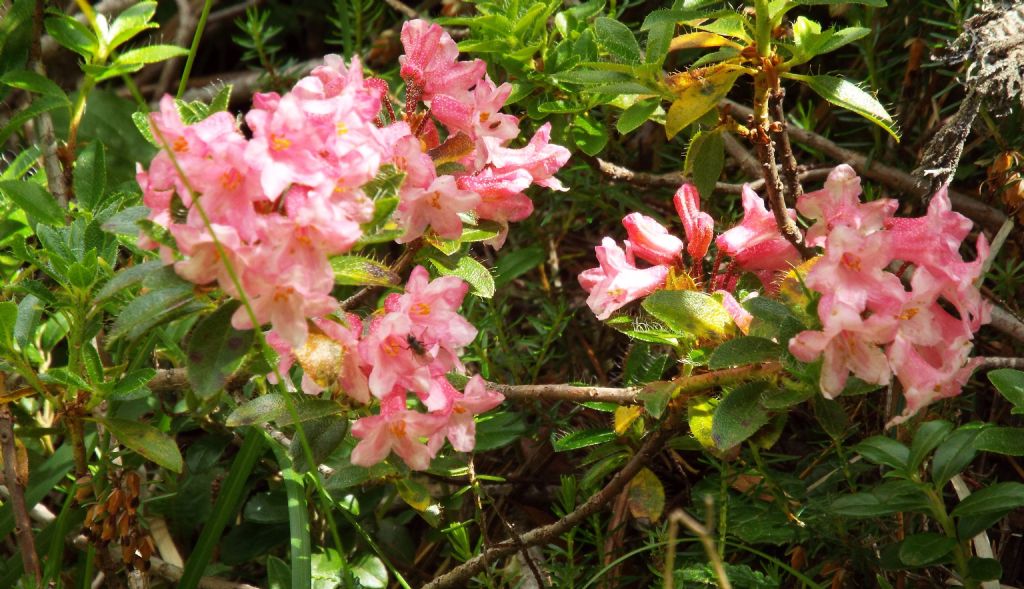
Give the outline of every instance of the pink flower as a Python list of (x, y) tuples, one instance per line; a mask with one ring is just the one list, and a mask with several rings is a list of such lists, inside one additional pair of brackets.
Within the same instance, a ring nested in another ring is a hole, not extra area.
[(475, 446), (475, 423), (474, 416), (492, 409), (500, 404), (505, 399), (500, 393), (486, 389), (486, 382), (478, 375), (474, 375), (466, 385), (464, 394), (458, 392), (449, 384), (450, 405), (448, 409), (446, 426), (435, 435), (436, 439), (431, 441), (437, 445), (445, 435), (457, 452), (471, 452)]
[(394, 450), (412, 470), (426, 470), (429, 466), (434, 454), (422, 440), (431, 436), (440, 428), (444, 426), (445, 420), (444, 416), (423, 414), (405, 409), (405, 394), (395, 394), (390, 396), (381, 403), (381, 415), (361, 418), (352, 425), (352, 435), (361, 440), (351, 452), (351, 463), (366, 467), (375, 465), (383, 460)]
[(621, 248), (610, 237), (605, 237), (595, 250), (600, 266), (583, 272), (579, 276), (579, 281), (582, 287), (589, 292), (587, 303), (599, 320), (608, 319), (612, 313), (627, 304), (663, 287), (668, 273), (668, 267), (659, 265), (644, 269), (638, 269)]
[(700, 198), (699, 193), (694, 185), (685, 182), (676, 192), (673, 199), (676, 210), (683, 224), (685, 234), (687, 241), (687, 251), (695, 263), (703, 259), (707, 252), (714, 235), (714, 222), (710, 215), (700, 210)]
[(517, 117), (499, 112), (512, 90), (512, 85), (505, 83), (496, 87), (486, 74), (476, 85), (469, 101), (461, 101), (442, 93), (435, 96), (431, 104), (431, 114), (449, 129), (450, 134), (461, 132), (475, 141), (480, 149), (477, 158), (478, 166), (484, 165), (487, 158), (481, 138), (492, 137), (503, 143), (510, 141), (519, 135), (519, 121)]
[(371, 324), (369, 333), (359, 344), (359, 353), (364, 364), (371, 367), (368, 383), (371, 393), (378, 398), (384, 398), (396, 390), (410, 390), (427, 393), (431, 390), (433, 376), (430, 365), (434, 357), (418, 341), (412, 331), (413, 325), (409, 317), (402, 313), (388, 313), (383, 317), (375, 319)]
[[(779, 271), (787, 269), (800, 261), (800, 256), (795, 247), (780, 234), (773, 215), (765, 206), (764, 202), (748, 185), (744, 185), (742, 195), (744, 217), (741, 223), (718, 236), (716, 243), (721, 251), (732, 257), (740, 268), (748, 271), (763, 270)], [(790, 209), (786, 212), (795, 220), (795, 212)]]
[(753, 320), (753, 315), (744, 308), (735, 298), (730, 292), (723, 290), (717, 290), (714, 294), (720, 297), (723, 306), (734, 322), (739, 330), (745, 335), (749, 333), (750, 326)]
[(414, 325), (421, 328), (419, 336), (425, 338), (428, 343), (440, 343), (446, 348), (456, 351), (472, 342), (478, 331), (457, 312), (470, 288), (466, 282), (456, 276), (443, 276), (430, 281), (428, 271), (422, 266), (416, 266), (411, 273), (405, 288), (405, 293), (397, 298), (394, 303), (395, 312), (407, 314)]
[(414, 86), (422, 91), (422, 100), (429, 101), (437, 94), (446, 94), (461, 102), (467, 102), (469, 89), (477, 83), (486, 72), (486, 64), (479, 60), (464, 62), (457, 61), (459, 50), (453, 39), (438, 25), (419, 19), (405, 22), (401, 32), (401, 40), (406, 53), (398, 58), (401, 65), (400, 75), (410, 86)]
[(655, 220), (634, 211), (623, 218), (622, 222), (626, 229), (633, 252), (637, 257), (656, 265), (671, 265), (680, 259), (683, 243), (680, 239), (669, 233), (667, 229)]
[(446, 175), (436, 178), (426, 189), (413, 186), (404, 188), (400, 194), (401, 200), (394, 219), (405, 232), (397, 241), (401, 243), (406, 243), (422, 235), (428, 225), (443, 239), (458, 239), (462, 232), (462, 222), (458, 214), (470, 211), (480, 202), (480, 195), (459, 188), (454, 177)]
[(537, 131), (527, 146), (517, 149), (502, 147), (500, 140), (494, 137), (485, 137), (484, 140), (489, 158), (489, 163), (500, 173), (518, 169), (530, 172), (535, 184), (555, 190), (568, 190), (554, 175), (569, 159), (570, 153), (565, 147), (550, 143), (551, 123), (545, 123)]
[(819, 314), (834, 301), (840, 302), (859, 311), (865, 310), (870, 303), (871, 308), (885, 308), (901, 304), (906, 298), (906, 293), (898, 277), (885, 269), (891, 261), (888, 237), (884, 232), (876, 232), (866, 236), (851, 228), (844, 226), (837, 226), (829, 233), (824, 254), (808, 273), (805, 280), (807, 286), (824, 294), (822, 301), (819, 306)]
[(865, 235), (881, 228), (884, 222), (892, 216), (899, 204), (893, 199), (881, 199), (867, 203), (861, 203), (859, 197), (861, 193), (860, 180), (853, 168), (846, 164), (841, 164), (832, 170), (821, 190), (804, 194), (795, 207), (800, 214), (817, 221), (805, 234), (805, 241), (810, 246), (822, 246), (826, 236), (834, 227), (841, 225), (855, 229)]
[(891, 376), (888, 360), (879, 345), (890, 341), (895, 328), (895, 321), (877, 314), (864, 321), (857, 309), (842, 303), (836, 303), (830, 307), (828, 316), (823, 319), (824, 331), (803, 331), (789, 342), (790, 353), (803, 362), (812, 362), (824, 353), (824, 361), (821, 370), (820, 385), (822, 393), (828, 398), (834, 398), (842, 392), (850, 372), (866, 382), (885, 385)]

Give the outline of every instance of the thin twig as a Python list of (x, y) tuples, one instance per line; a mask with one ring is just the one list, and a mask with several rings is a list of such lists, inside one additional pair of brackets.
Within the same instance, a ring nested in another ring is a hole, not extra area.
[[(573, 511), (554, 523), (533, 529), (521, 536), (522, 546), (531, 546), (547, 543), (576, 526), (603, 508), (620, 493), (639, 471), (647, 465), (655, 454), (661, 450), (674, 428), (667, 422), (659, 430), (649, 437), (635, 454), (604, 488)], [(512, 540), (506, 540), (491, 547), (468, 561), (424, 585), (421, 589), (437, 589), (466, 586), (466, 581), (486, 569), (489, 564), (500, 558), (508, 556), (520, 550), (520, 545)]]
[[(43, 164), (50, 191), (55, 197), (62, 208), (66, 208), (70, 199), (68, 183), (65, 174), (59, 155), (58, 146), (51, 113), (47, 111), (38, 115), (38, 125), (39, 129), (38, 138), (42, 154)], [(44, 2), (38, 0), (34, 6), (32, 39), (30, 50), (29, 69), (46, 78), (46, 70), (43, 62), (44, 50), (42, 36), (43, 32)]]
[(1002, 368), (1012, 368), (1019, 369), (1024, 368), (1024, 358), (1016, 357), (983, 357), (978, 369), (981, 370), (986, 370)]
[(776, 147), (779, 163), (781, 167), (787, 205), (793, 206), (804, 193), (798, 177), (798, 165), (792, 149), (788, 131), (788, 126), (783, 106), (785, 92), (783, 88), (777, 86), (769, 99), (769, 106), (773, 123), (779, 127), (775, 134)]
[[(5, 402), (0, 408), (0, 446), (2, 446), (3, 468), (5, 483), (10, 495), (10, 501), (15, 521), (15, 531), (17, 542), (22, 558), (25, 573), (31, 575), (35, 580), (37, 585), (41, 584), (42, 575), (34, 541), (32, 526), (24, 497), (24, 489), (27, 483), (19, 474), (19, 462), (13, 427), (13, 417), (8, 406)], [(6, 394), (5, 374), (0, 373), (0, 393)], [(28, 464), (23, 465), (27, 472)]]
[[(710, 530), (695, 519), (682, 509), (677, 509), (669, 514), (670, 529), (668, 550), (670, 555), (674, 556), (677, 523), (681, 523), (698, 537), (705, 549), (718, 581), (720, 589), (732, 589), (731, 584), (725, 571), (722, 559), (717, 549)], [(666, 589), (673, 589), (673, 571), (666, 568), (664, 580)]]
[(761, 169), (757, 160), (740, 142), (732, 133), (722, 132), (722, 137), (725, 149), (736, 162), (746, 175), (755, 178), (761, 176)]
[[(195, 26), (195, 20), (192, 13), (190, 0), (176, 0), (178, 15), (177, 30), (174, 37), (174, 44), (179, 47), (184, 46), (189, 40)], [(178, 70), (182, 58), (176, 57), (164, 62), (160, 76), (152, 93), (153, 100), (159, 100), (171, 83), (171, 79)]]
[[(788, 129), (792, 139), (822, 152), (833, 159), (837, 163), (848, 163), (861, 175), (879, 182), (895, 190), (917, 196), (924, 196), (917, 185), (917, 179), (905, 172), (870, 159), (865, 155), (842, 147), (822, 136), (810, 131), (793, 126)], [(1005, 213), (985, 204), (974, 198), (954, 190), (949, 190), (949, 196), (954, 208), (990, 229), (997, 230), (1006, 219)], [(722, 100), (719, 105), (743, 116), (748, 116), (754, 114), (750, 108), (730, 100)]]
[(410, 19), (418, 19), (422, 16), (414, 9), (406, 5), (400, 0), (385, 0), (386, 4), (395, 10), (401, 13), (406, 17)]

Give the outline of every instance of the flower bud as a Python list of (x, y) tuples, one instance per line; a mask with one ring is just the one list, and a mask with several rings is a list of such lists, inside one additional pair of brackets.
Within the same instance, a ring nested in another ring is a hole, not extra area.
[(704, 258), (712, 241), (714, 222), (710, 215), (700, 210), (700, 199), (698, 191), (694, 185), (687, 183), (681, 186), (674, 196), (674, 205), (682, 222), (687, 240), (687, 251), (695, 263)]
[(670, 265), (679, 258), (683, 247), (683, 242), (678, 238), (670, 234), (666, 228), (656, 221), (639, 213), (632, 213), (623, 218), (622, 222), (626, 229), (632, 249), (634, 255), (650, 263)]

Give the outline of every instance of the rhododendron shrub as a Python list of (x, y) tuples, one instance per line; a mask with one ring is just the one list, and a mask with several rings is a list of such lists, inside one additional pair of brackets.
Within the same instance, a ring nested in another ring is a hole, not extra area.
[(464, 370), (458, 356), (477, 332), (458, 312), (469, 285), (451, 275), (431, 280), (424, 266), (415, 267), (402, 293), (388, 296), (381, 311), (368, 320), (339, 310), (331, 258), (357, 250), (379, 208), (368, 187), (383, 175), (401, 178), (392, 220), (400, 244), (424, 238), (459, 240), (466, 223), (493, 222), (497, 229), (489, 243), (500, 248), (511, 223), (529, 216), (534, 206), (524, 191), (534, 185), (565, 191), (554, 174), (568, 161), (569, 151), (550, 142), (550, 125), (545, 124), (520, 148), (510, 144), (520, 136), (519, 119), (500, 110), (512, 91), (508, 83), (495, 85), (481, 60), (461, 61), (454, 41), (440, 26), (417, 20), (405, 23), (400, 36), (406, 53), (399, 60), (406, 89), (405, 112), (396, 113), (384, 80), (365, 77), (358, 57), (347, 63), (333, 54), (285, 93), (257, 93), (244, 120), (247, 134), (233, 116), (223, 111), (187, 124), (170, 96), (150, 118), (152, 133), (161, 150), (146, 169), (139, 165), (137, 176), (152, 225), (166, 231), (169, 240), (152, 231), (138, 245), (156, 249), (181, 277), (199, 285), (212, 285), (245, 302), (231, 318), (237, 330), (271, 325), (267, 340), (280, 356), (277, 373), (284, 377), (296, 362), (304, 368), (301, 389), (309, 394), (342, 393), (358, 404), (379, 401), (380, 415), (357, 419), (351, 433), (361, 440), (351, 455), (353, 463), (370, 466), (394, 451), (413, 469), (425, 469), (446, 437), (458, 451), (472, 450), (474, 436), (473, 415), (496, 406), (503, 399), (476, 377), (462, 394), (448, 382), (446, 375)]
[[(657, 291), (702, 290), (717, 293), (721, 307), (741, 334), (748, 332), (753, 316), (734, 298), (741, 273), (752, 272), (762, 281), (765, 296), (777, 296), (782, 279), (812, 295), (819, 329), (805, 329), (784, 343), (795, 358), (808, 363), (821, 362), (818, 385), (823, 396), (831, 399), (842, 393), (852, 375), (869, 384), (884, 385), (897, 378), (905, 395), (905, 410), (890, 423), (900, 423), (937, 399), (957, 395), (979, 361), (969, 359), (975, 332), (990, 319), (990, 305), (982, 300), (978, 286), (989, 249), (983, 234), (976, 239), (974, 261), (965, 261), (959, 251), (972, 226), (969, 220), (952, 210), (945, 188), (932, 197), (926, 214), (918, 218), (895, 218), (896, 202), (888, 198), (861, 203), (860, 179), (851, 167), (842, 164), (832, 171), (821, 190), (801, 195), (794, 210), (786, 211), (794, 221), (798, 212), (812, 222), (806, 234), (806, 244), (822, 248), (822, 253), (803, 263), (799, 251), (780, 232), (764, 202), (747, 184), (742, 189), (743, 219), (714, 239), (719, 254), (708, 276), (701, 265), (713, 232), (713, 222), (701, 209), (694, 186), (683, 185), (674, 198), (685, 231), (686, 243), (653, 219), (632, 212), (623, 219), (628, 239), (621, 248), (608, 236), (596, 250), (600, 266), (580, 273), (579, 282), (589, 294), (587, 303), (600, 320), (605, 320), (634, 301), (641, 300)], [(685, 246), (694, 264), (687, 270), (680, 255)], [(660, 320), (664, 311), (643, 306)], [(637, 267), (637, 259), (651, 266)]]

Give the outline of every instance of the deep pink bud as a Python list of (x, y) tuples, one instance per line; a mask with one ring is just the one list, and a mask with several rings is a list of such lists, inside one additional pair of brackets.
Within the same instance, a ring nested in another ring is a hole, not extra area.
[(622, 222), (626, 229), (634, 254), (645, 261), (658, 265), (663, 264), (668, 265), (673, 263), (680, 257), (683, 247), (683, 243), (680, 239), (669, 233), (667, 229), (655, 220), (639, 213), (634, 212), (623, 218)]
[(704, 259), (714, 235), (714, 221), (710, 215), (700, 210), (700, 197), (697, 188), (692, 184), (684, 183), (676, 193), (673, 200), (678, 214), (682, 222), (687, 240), (687, 251), (694, 262)]

